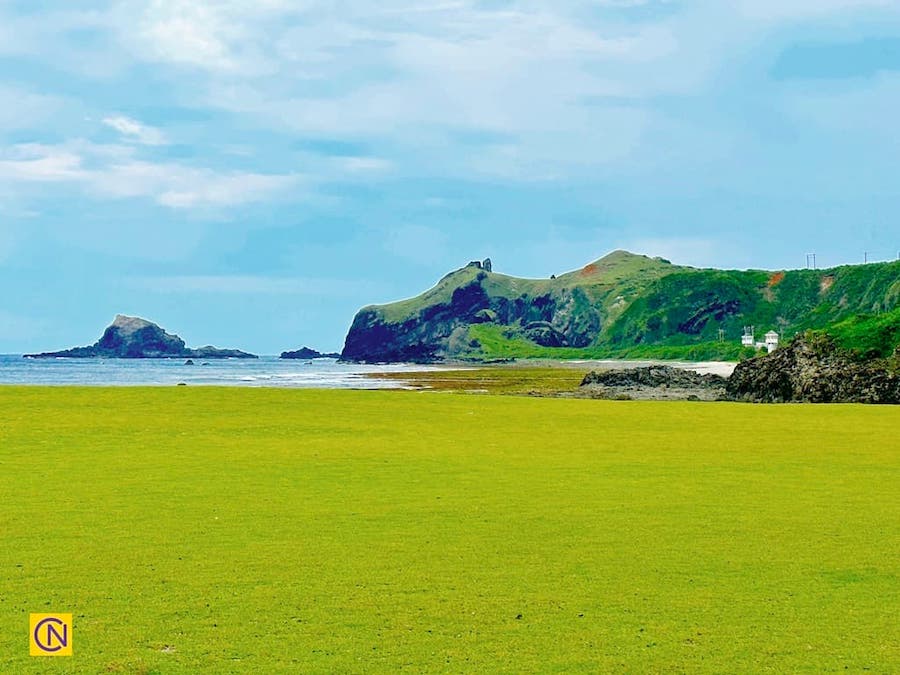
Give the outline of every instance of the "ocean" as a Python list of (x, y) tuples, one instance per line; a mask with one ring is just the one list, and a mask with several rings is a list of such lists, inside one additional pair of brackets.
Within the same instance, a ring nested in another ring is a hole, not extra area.
[(258, 359), (194, 359), (194, 365), (185, 365), (185, 359), (129, 359), (67, 358), (27, 359), (19, 355), (0, 355), (0, 384), (32, 385), (149, 386), (196, 385), (303, 388), (403, 388), (403, 382), (378, 378), (376, 374), (429, 370), (435, 367), (410, 364), (368, 365), (338, 363), (335, 359), (317, 359), (312, 361), (280, 359), (274, 356), (265, 356)]

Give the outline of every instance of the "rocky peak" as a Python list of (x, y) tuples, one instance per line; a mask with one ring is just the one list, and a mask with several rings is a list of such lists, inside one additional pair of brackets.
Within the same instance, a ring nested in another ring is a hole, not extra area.
[(127, 315), (117, 314), (110, 327), (115, 328), (122, 334), (130, 334), (142, 329), (150, 327), (159, 327), (151, 322), (141, 318), (128, 316)]

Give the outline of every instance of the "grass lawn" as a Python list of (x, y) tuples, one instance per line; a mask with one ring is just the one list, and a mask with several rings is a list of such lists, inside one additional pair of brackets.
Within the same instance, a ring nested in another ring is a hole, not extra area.
[[(0, 388), (0, 673), (408, 672), (897, 672), (900, 660), (900, 407), (715, 404), (593, 401), (426, 393), (198, 388)], [(28, 613), (51, 611), (75, 614), (73, 658), (28, 657)]]

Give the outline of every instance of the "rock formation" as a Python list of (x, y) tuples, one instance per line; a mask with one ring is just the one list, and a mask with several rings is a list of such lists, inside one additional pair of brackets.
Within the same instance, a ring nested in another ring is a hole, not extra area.
[(837, 347), (827, 335), (808, 332), (768, 355), (739, 363), (727, 383), (726, 390), (729, 397), (735, 400), (757, 402), (805, 402), (826, 403), (831, 402), (900, 403), (900, 347), (892, 359), (878, 359), (860, 360)]
[(296, 359), (307, 360), (327, 358), (332, 359), (340, 358), (340, 354), (336, 353), (322, 353), (305, 346), (298, 350), (282, 352), (279, 358), (284, 359)]
[(592, 371), (584, 377), (580, 386), (580, 393), (596, 398), (710, 400), (722, 398), (725, 392), (726, 378), (712, 374), (702, 374), (680, 368), (654, 365), (655, 366), (596, 371)]
[(118, 315), (95, 344), (87, 347), (78, 347), (62, 351), (25, 355), (31, 358), (52, 358), (56, 357), (85, 358), (101, 357), (108, 358), (259, 358), (254, 355), (239, 350), (227, 349), (220, 349), (210, 346), (206, 346), (195, 349), (186, 348), (184, 341), (176, 335), (168, 333), (158, 325), (141, 318)]

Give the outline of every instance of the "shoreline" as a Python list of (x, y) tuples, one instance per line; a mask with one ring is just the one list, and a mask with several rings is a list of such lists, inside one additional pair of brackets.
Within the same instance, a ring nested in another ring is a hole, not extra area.
[[(405, 363), (375, 364), (346, 363), (323, 358), (312, 362), (264, 357), (258, 360), (218, 360), (190, 365), (174, 359), (69, 358), (39, 359), (24, 359), (17, 355), (1, 355), (0, 360), (0, 385), (41, 386), (139, 386), (164, 387), (177, 385), (270, 388), (368, 389), (385, 388), (423, 389), (422, 383), (429, 379), (443, 382), (442, 388), (453, 389), (452, 381), (474, 377), (463, 373), (479, 373), (478, 378), (502, 382), (532, 382), (537, 392), (576, 393), (582, 377), (592, 370), (624, 370), (652, 366), (668, 366), (699, 373), (730, 374), (736, 364), (717, 362), (693, 362), (650, 360), (581, 360), (537, 359), (488, 364), (458, 361), (426, 364)], [(459, 388), (468, 392), (471, 384), (461, 380)]]

